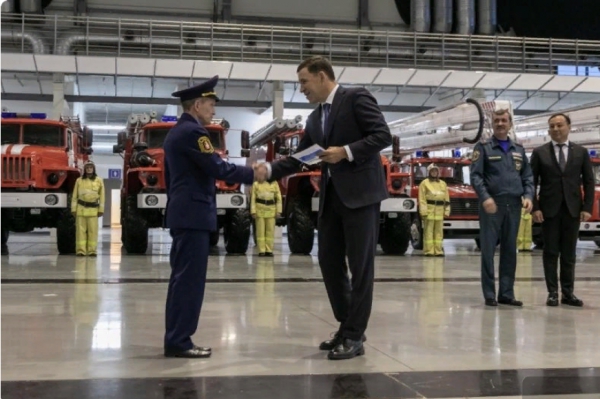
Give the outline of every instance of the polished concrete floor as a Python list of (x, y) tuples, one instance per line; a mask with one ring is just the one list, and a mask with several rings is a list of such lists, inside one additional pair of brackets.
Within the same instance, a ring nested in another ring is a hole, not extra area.
[(195, 343), (213, 348), (212, 358), (199, 360), (169, 359), (162, 357), (165, 297), (170, 270), (168, 259), (171, 239), (165, 231), (153, 230), (148, 254), (133, 256), (122, 253), (119, 229), (103, 229), (98, 258), (58, 256), (50, 237), (44, 233), (10, 235), (8, 256), (2, 256), (2, 398), (124, 397), (131, 398), (423, 398), (493, 397), (512, 398), (600, 398), (600, 251), (593, 242), (579, 242), (576, 275), (576, 295), (586, 302), (583, 308), (545, 306), (546, 293), (540, 251), (519, 254), (515, 292), (525, 307), (484, 307), (479, 281), (479, 254), (472, 240), (445, 240), (446, 258), (425, 258), (417, 251), (401, 256), (377, 255), (375, 297), (367, 337), (365, 356), (332, 363), (317, 346), (337, 329), (322, 282), (315, 247), (312, 256), (290, 255), (285, 238), (277, 240), (275, 258), (259, 258), (254, 247), (244, 256), (226, 256), (221, 242), (210, 256), (206, 294)]

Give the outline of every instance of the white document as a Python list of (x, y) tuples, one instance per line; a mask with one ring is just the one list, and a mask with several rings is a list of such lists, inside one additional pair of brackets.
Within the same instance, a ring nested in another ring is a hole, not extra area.
[(311, 165), (321, 162), (321, 160), (318, 155), (325, 150), (317, 144), (315, 144), (310, 147), (300, 152), (294, 154), (293, 157), (306, 164)]

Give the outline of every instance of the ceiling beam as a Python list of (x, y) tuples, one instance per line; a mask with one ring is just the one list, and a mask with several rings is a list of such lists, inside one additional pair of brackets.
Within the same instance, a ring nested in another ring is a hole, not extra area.
[[(65, 101), (69, 102), (117, 104), (164, 105), (179, 105), (177, 98), (159, 98), (114, 96), (64, 95)], [(218, 103), (218, 107), (256, 108), (267, 109), (272, 106), (272, 101), (228, 100), (222, 100)], [(2, 93), (1, 100), (53, 102), (53, 95), (45, 95), (25, 93)], [(428, 110), (435, 107), (425, 106), (401, 105), (380, 105), (381, 112), (418, 113)], [(290, 109), (312, 109), (316, 106), (309, 103), (291, 102), (285, 102), (284, 107)], [(542, 112), (542, 110), (515, 110), (515, 115), (533, 115)]]

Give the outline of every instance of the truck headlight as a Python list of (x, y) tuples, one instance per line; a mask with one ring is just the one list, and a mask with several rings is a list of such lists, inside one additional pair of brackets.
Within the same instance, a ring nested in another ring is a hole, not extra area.
[(52, 194), (48, 195), (46, 195), (44, 200), (46, 204), (52, 206), (57, 204), (58, 202), (58, 198), (56, 195)]
[(157, 184), (158, 182), (158, 177), (156, 176), (157, 175), (152, 174), (148, 175), (146, 180), (148, 185), (153, 186)]
[(52, 185), (53, 185), (57, 184), (59, 180), (59, 176), (55, 173), (50, 173), (47, 177), (47, 182)]
[(413, 201), (409, 200), (404, 200), (403, 203), (403, 208), (407, 210), (409, 210), (413, 208)]
[(231, 204), (235, 206), (239, 206), (243, 204), (244, 202), (244, 200), (242, 196), (240, 195), (235, 195), (231, 197)]
[(148, 195), (145, 199), (145, 203), (149, 206), (155, 206), (157, 205), (159, 201), (157, 196), (155, 195)]

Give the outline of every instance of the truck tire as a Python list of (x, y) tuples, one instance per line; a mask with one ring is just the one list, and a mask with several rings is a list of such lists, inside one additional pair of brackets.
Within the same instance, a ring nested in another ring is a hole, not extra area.
[(210, 235), (210, 241), (209, 243), (211, 247), (217, 245), (219, 240), (219, 232), (218, 230), (214, 232), (211, 232)]
[(245, 254), (248, 248), (251, 231), (252, 219), (248, 209), (238, 209), (233, 212), (224, 226), (224, 237), (225, 247), (228, 254)]
[(310, 254), (313, 248), (314, 242), (314, 233), (315, 227), (312, 218), (312, 211), (310, 205), (310, 197), (308, 201), (304, 200), (301, 198), (297, 198), (292, 202), (288, 219), (287, 227), (288, 245), (292, 254)]
[(422, 219), (418, 216), (414, 216), (412, 220), (410, 228), (411, 237), (410, 242), (411, 240), (411, 245), (414, 250), (423, 250), (423, 236)]
[(59, 254), (63, 255), (70, 254), (74, 254), (76, 250), (76, 218), (71, 212), (70, 206), (71, 202), (71, 196), (68, 196), (67, 202), (68, 206), (62, 211), (58, 221), (57, 222), (57, 247)]
[(386, 218), (380, 230), (380, 244), (384, 253), (391, 255), (403, 255), (406, 251), (411, 241), (411, 216), (407, 213), (398, 213), (398, 217), (392, 219)]
[(594, 240), (595, 244), (599, 247), (600, 247), (600, 240)]
[(145, 254), (148, 246), (148, 228), (147, 221), (141, 216), (137, 207), (137, 200), (136, 195), (131, 195), (126, 198), (122, 230), (122, 237), (123, 245), (128, 254)]

